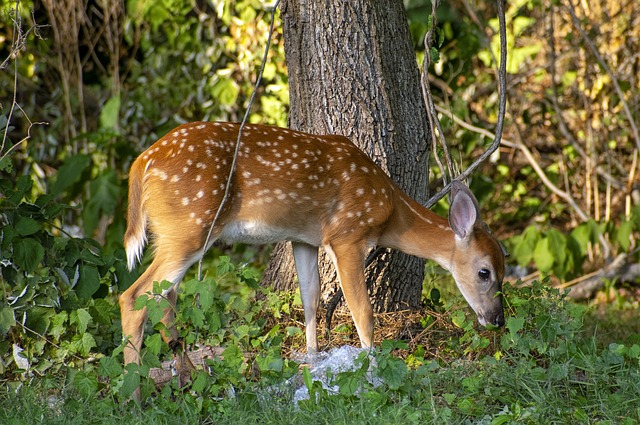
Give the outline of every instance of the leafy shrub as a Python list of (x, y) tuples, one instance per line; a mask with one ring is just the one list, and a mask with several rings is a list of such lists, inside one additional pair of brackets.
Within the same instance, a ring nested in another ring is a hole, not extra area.
[(605, 237), (615, 251), (609, 255), (625, 253), (638, 256), (632, 252), (636, 247), (635, 238), (640, 229), (640, 207), (635, 207), (628, 218), (621, 217), (617, 225), (613, 221), (598, 223), (592, 219), (576, 226), (567, 234), (553, 228), (544, 231), (534, 224), (526, 227), (522, 233), (509, 239), (510, 250), (518, 265), (525, 267), (534, 264), (537, 269), (545, 274), (550, 274), (562, 280), (574, 278), (580, 274), (591, 250), (598, 246), (601, 238)]
[(64, 363), (81, 364), (93, 351), (111, 351), (115, 337), (113, 292), (119, 285), (128, 286), (132, 278), (126, 269), (126, 261), (122, 250), (107, 255), (93, 239), (68, 237), (54, 222), (70, 207), (59, 202), (51, 195), (41, 195), (30, 201), (33, 181), (27, 176), (23, 176), (13, 186), (8, 179), (0, 179), (0, 189), (5, 195), (0, 201), (0, 284), (0, 332), (3, 337), (0, 344), (1, 368), (3, 373), (16, 372), (20, 356), (29, 362), (29, 372), (44, 373), (53, 367), (57, 370)]

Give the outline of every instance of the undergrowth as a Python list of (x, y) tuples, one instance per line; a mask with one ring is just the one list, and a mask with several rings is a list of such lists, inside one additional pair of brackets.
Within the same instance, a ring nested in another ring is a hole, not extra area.
[[(144, 344), (142, 366), (128, 365), (126, 373), (121, 364), (122, 344), (112, 353), (107, 350), (51, 359), (57, 366), (42, 374), (35, 367), (24, 371), (13, 366), (8, 367), (0, 397), (0, 423), (81, 423), (134, 421), (156, 423), (386, 423), (400, 420), (410, 423), (636, 423), (640, 417), (640, 344), (599, 344), (597, 339), (583, 330), (587, 308), (568, 301), (563, 293), (538, 281), (527, 287), (505, 286), (507, 325), (499, 331), (477, 330), (472, 318), (450, 304), (432, 305), (419, 312), (406, 313), (397, 329), (400, 339), (380, 341), (371, 353), (362, 352), (353, 371), (337, 373), (332, 379), (339, 391), (329, 391), (311, 379), (305, 369), (290, 359), (291, 347), (302, 344), (299, 297), (289, 294), (279, 298), (256, 285), (256, 274), (251, 269), (236, 267), (224, 258), (204, 281), (188, 280), (181, 289), (177, 326), (189, 346), (222, 346), (222, 355), (206, 360), (187, 386), (181, 389), (175, 379), (158, 389), (149, 377), (151, 370), (170, 356), (158, 333), (161, 303), (157, 301), (164, 284), (157, 284), (153, 294), (138, 298), (139, 305), (150, 309), (150, 328)], [(295, 388), (284, 383), (298, 374), (311, 395), (309, 399), (293, 404), (292, 395)], [(138, 384), (142, 387), (143, 401), (139, 406), (128, 399)], [(89, 324), (95, 321), (96, 309), (84, 309)], [(114, 340), (115, 335), (99, 335), (96, 339)], [(75, 325), (68, 328), (71, 334), (82, 331)], [(28, 358), (30, 364), (39, 364), (43, 359)], [(430, 330), (416, 339), (420, 328)]]

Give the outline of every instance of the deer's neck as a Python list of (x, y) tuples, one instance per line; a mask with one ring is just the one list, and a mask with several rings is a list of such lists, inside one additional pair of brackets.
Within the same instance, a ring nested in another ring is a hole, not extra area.
[(402, 192), (398, 191), (395, 201), (395, 209), (390, 222), (378, 241), (379, 245), (396, 249), (411, 255), (433, 260), (450, 271), (455, 248), (455, 236), (446, 218), (441, 217), (418, 203)]

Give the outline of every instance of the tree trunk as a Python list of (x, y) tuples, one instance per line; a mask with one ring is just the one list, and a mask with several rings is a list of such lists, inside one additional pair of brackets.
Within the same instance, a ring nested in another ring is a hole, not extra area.
[[(317, 134), (341, 134), (347, 136), (372, 158), (410, 195), (420, 202), (425, 203), (428, 189), (428, 160), (430, 149), (430, 130), (419, 84), (419, 73), (402, 0), (378, 0), (347, 2), (333, 2), (325, 0), (285, 0), (280, 4), (290, 88), (290, 128)], [(377, 312), (419, 307), (425, 261), (397, 252), (384, 252), (367, 268), (367, 281), (374, 308)], [(275, 249), (263, 281), (279, 290), (294, 289), (295, 270), (289, 243), (281, 243)], [(328, 258), (322, 255), (320, 267), (323, 295), (337, 291), (336, 274)]]

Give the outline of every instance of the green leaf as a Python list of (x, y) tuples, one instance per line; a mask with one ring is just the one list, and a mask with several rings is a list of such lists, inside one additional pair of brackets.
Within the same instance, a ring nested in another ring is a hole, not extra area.
[(547, 234), (547, 238), (549, 241), (549, 249), (550, 249), (554, 259), (553, 265), (554, 263), (553, 271), (560, 279), (564, 279), (567, 273), (573, 266), (572, 262), (567, 262), (569, 251), (567, 245), (567, 237), (556, 229), (550, 229)]
[(633, 229), (633, 221), (625, 221), (620, 224), (617, 230), (616, 235), (616, 239), (620, 246), (625, 252), (628, 251), (631, 243), (631, 236)]
[(100, 287), (100, 276), (98, 270), (95, 266), (83, 264), (80, 268), (80, 276), (75, 289), (77, 295), (80, 300), (89, 300)]
[(381, 349), (382, 353), (391, 353), (392, 351), (397, 349), (404, 350), (408, 348), (408, 344), (404, 341), (392, 340), (384, 340), (381, 345)]
[(4, 172), (10, 174), (13, 170), (13, 166), (10, 155), (6, 155), (8, 156), (4, 156), (0, 157), (0, 172)]
[(142, 294), (137, 297), (134, 303), (134, 310), (141, 310), (147, 307), (147, 302), (149, 301), (150, 297), (149, 295), (145, 293), (146, 294)]
[(233, 263), (231, 263), (230, 258), (229, 256), (224, 255), (219, 257), (218, 258), (218, 264), (216, 268), (216, 272), (218, 276), (221, 276), (225, 274), (230, 273), (234, 271), (235, 267)]
[(354, 373), (342, 373), (337, 376), (336, 382), (339, 387), (339, 392), (341, 395), (350, 396), (356, 395), (358, 391), (361, 390), (362, 386), (358, 379), (352, 374)]
[(437, 28), (436, 30), (437, 36), (437, 40), (438, 48), (442, 47), (443, 44), (445, 40), (446, 36), (445, 30), (441, 29), (442, 28)]
[(245, 324), (241, 324), (243, 325), (238, 326), (234, 329), (234, 333), (238, 339), (241, 339), (249, 335), (250, 330), (251, 330), (249, 326)]
[(163, 341), (160, 333), (155, 333), (150, 335), (145, 338), (145, 346), (150, 354), (157, 356), (161, 352), (163, 345)]
[(54, 196), (51, 194), (45, 194), (37, 197), (35, 204), (41, 208), (43, 216), (48, 220), (51, 220), (55, 218), (68, 207), (66, 204), (61, 203), (54, 200)]
[(31, 331), (43, 334), (46, 332), (50, 325), (50, 320), (55, 314), (54, 309), (49, 307), (35, 306), (30, 309), (29, 315), (28, 313), (26, 325)]
[(214, 294), (212, 290), (206, 284), (201, 284), (198, 290), (200, 304), (200, 308), (204, 311), (208, 310), (212, 307), (214, 300)]
[(103, 129), (113, 129), (117, 128), (118, 123), (119, 119), (119, 113), (121, 102), (120, 96), (111, 96), (104, 105), (102, 110), (100, 114), (100, 127)]
[(245, 362), (244, 355), (237, 344), (231, 344), (223, 351), (222, 356), (224, 363), (228, 368), (236, 370), (240, 370)]
[(295, 326), (288, 326), (285, 328), (286, 334), (287, 336), (291, 336), (300, 335), (303, 333), (301, 329), (299, 327)]
[(120, 362), (116, 358), (112, 357), (104, 357), (100, 359), (99, 373), (104, 376), (106, 376), (110, 378), (114, 378), (123, 373), (123, 368)]
[(84, 230), (86, 235), (91, 235), (96, 228), (99, 220), (102, 215), (112, 216), (120, 199), (121, 187), (114, 170), (109, 169), (104, 171), (94, 180), (90, 183), (90, 198), (82, 212)]
[(40, 242), (32, 238), (25, 238), (23, 239), (19, 239), (14, 242), (13, 249), (14, 261), (17, 266), (23, 269), (27, 272), (30, 273), (34, 272), (36, 268), (44, 259), (44, 249)]
[(95, 348), (97, 345), (95, 340), (92, 334), (85, 332), (82, 336), (80, 342), (80, 353), (85, 356), (86, 356), (90, 353), (91, 349)]
[(528, 226), (521, 236), (520, 242), (514, 247), (513, 254), (516, 260), (520, 266), (527, 266), (533, 259), (533, 253), (540, 236), (540, 231), (534, 226)]
[(468, 324), (464, 311), (460, 310), (456, 310), (458, 311), (453, 312), (451, 318), (454, 325), (462, 329), (464, 329)]
[(554, 262), (554, 254), (551, 250), (549, 246), (549, 238), (544, 238), (539, 240), (535, 247), (533, 254), (533, 258), (538, 269), (544, 272), (548, 272), (552, 269)]
[(142, 367), (134, 363), (131, 363), (126, 366), (126, 372), (124, 376), (122, 387), (120, 389), (120, 393), (123, 398), (128, 399), (140, 385), (140, 368)]
[(77, 371), (74, 376), (73, 381), (74, 386), (81, 396), (87, 399), (94, 396), (98, 390), (98, 382), (96, 377), (93, 373), (89, 373), (82, 371)]
[(17, 205), (26, 195), (27, 193), (31, 191), (33, 185), (33, 181), (29, 175), (25, 175), (18, 178), (15, 185), (13, 193), (9, 195), (9, 199), (12, 203)]
[(76, 335), (73, 337), (69, 346), (73, 354), (74, 353), (78, 353), (83, 356), (87, 356), (90, 352), (92, 348), (96, 347), (96, 342), (93, 336), (89, 333), (85, 332), (86, 333)]
[(68, 313), (65, 311), (61, 311), (53, 316), (51, 319), (51, 327), (48, 332), (56, 339), (54, 340), (59, 340), (62, 335), (67, 331), (66, 325), (68, 317)]
[(308, 367), (306, 365), (303, 369), (302, 373), (303, 377), (303, 381), (308, 391), (311, 392), (313, 383), (313, 378)]
[(203, 310), (200, 308), (185, 308), (182, 310), (183, 318), (189, 321), (196, 327), (202, 327), (205, 323), (205, 316)]
[(282, 372), (284, 364), (283, 359), (279, 356), (271, 354), (265, 355), (260, 355), (256, 358), (256, 362), (260, 371), (263, 372), (271, 371), (276, 372)]
[(633, 344), (629, 349), (627, 354), (630, 358), (635, 359), (640, 359), (640, 345), (636, 344)]
[(498, 415), (493, 418), (490, 424), (491, 425), (501, 425), (512, 422), (512, 418), (513, 419), (511, 415)]
[(445, 393), (444, 395), (443, 393), (443, 397), (448, 405), (454, 403), (457, 397), (457, 395), (452, 393)]
[(387, 384), (391, 389), (396, 390), (403, 384), (405, 376), (407, 375), (408, 369), (404, 361), (389, 354), (381, 357), (377, 359), (378, 363), (378, 374)]
[(440, 61), (440, 54), (437, 48), (435, 47), (431, 47), (429, 52), (430, 58), (430, 62), (434, 64)]
[(573, 251), (576, 258), (582, 257), (586, 255), (590, 243), (593, 244), (597, 244), (601, 233), (600, 225), (592, 219), (584, 223), (583, 223), (578, 226), (571, 232), (571, 236), (576, 243), (573, 245), (568, 245)]
[(39, 223), (35, 220), (29, 217), (19, 217), (15, 225), (15, 229), (19, 235), (24, 236), (28, 236), (33, 234), (39, 231), (41, 227)]
[[(104, 265), (104, 262), (100, 254), (101, 254), (99, 249), (89, 244), (85, 244), (85, 245), (80, 252), (79, 259), (85, 263), (92, 264), (90, 265), (100, 266)], [(84, 240), (89, 242), (89, 239)]]
[(509, 330), (509, 331), (513, 338), (517, 333), (523, 329), (524, 325), (524, 318), (522, 317), (509, 317), (506, 322), (505, 328)]
[(240, 90), (239, 85), (232, 79), (220, 75), (217, 81), (212, 88), (212, 95), (217, 101), (217, 103), (223, 106), (231, 106), (235, 104), (237, 100)]
[(166, 298), (161, 298), (156, 302), (155, 298), (149, 298), (149, 302), (147, 303), (148, 311), (148, 316), (151, 323), (155, 326), (156, 324), (160, 323), (164, 316), (164, 310), (170, 308), (170, 304)]
[(468, 397), (463, 397), (465, 398), (460, 398), (457, 402), (457, 407), (463, 412), (467, 414), (471, 414), (478, 406), (472, 399)]
[(51, 189), (51, 193), (55, 195), (59, 195), (74, 184), (80, 181), (82, 175), (91, 162), (91, 158), (87, 155), (80, 154), (75, 156), (69, 157), (59, 169), (54, 183)]
[(206, 372), (199, 371), (196, 376), (191, 386), (191, 391), (195, 392), (196, 394), (200, 394), (206, 387), (209, 381), (209, 376)]
[(549, 248), (555, 253), (556, 257), (556, 262), (562, 262), (566, 253), (566, 236), (562, 234), (562, 233), (555, 229), (550, 229), (547, 234), (547, 238), (549, 239)]
[(4, 307), (0, 307), (0, 334), (4, 336), (16, 323), (14, 309), (10, 307), (2, 306)]
[(88, 325), (93, 321), (91, 314), (87, 310), (83, 308), (79, 308), (70, 314), (70, 323), (75, 324), (78, 328), (79, 333), (86, 333)]
[(439, 306), (441, 305), (440, 301), (441, 297), (440, 291), (436, 288), (435, 287), (431, 289), (430, 294), (430, 299), (433, 304), (437, 306)]

